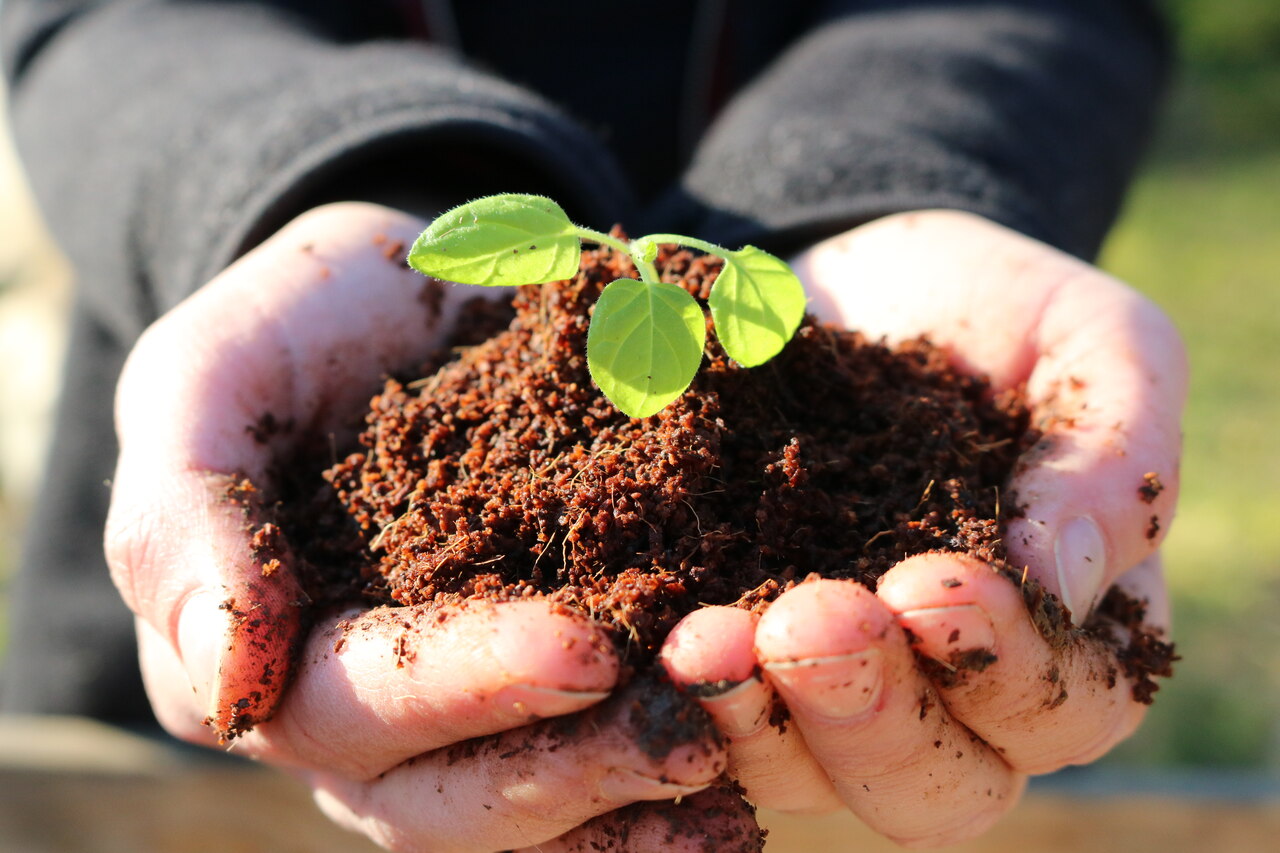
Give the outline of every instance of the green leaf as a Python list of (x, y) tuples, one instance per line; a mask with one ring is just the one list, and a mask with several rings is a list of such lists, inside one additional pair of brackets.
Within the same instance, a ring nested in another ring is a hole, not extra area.
[(726, 252), (724, 268), (714, 284), (708, 300), (718, 338), (729, 356), (743, 366), (754, 367), (776, 356), (795, 333), (804, 315), (806, 299), (801, 283), (785, 262), (752, 246), (746, 246), (742, 250)]
[(465, 284), (493, 286), (535, 284), (571, 278), (578, 270), (581, 248), (576, 229), (559, 205), (547, 198), (531, 195), (507, 194), (483, 198), (457, 207), (439, 216), (418, 238), (409, 253), (408, 264), (420, 272), (439, 279)]
[(631, 279), (618, 279), (604, 289), (595, 307), (588, 333), (588, 364), (592, 377), (604, 393), (621, 411), (634, 418), (648, 417), (664, 408), (688, 388), (701, 362), (706, 335), (705, 316), (694, 298), (679, 286), (663, 282), (645, 283)]

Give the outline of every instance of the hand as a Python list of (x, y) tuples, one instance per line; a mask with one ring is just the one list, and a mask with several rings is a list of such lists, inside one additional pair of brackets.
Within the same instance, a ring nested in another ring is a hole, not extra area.
[[(150, 328), (131, 354), (117, 390), (117, 426), (121, 443), (105, 545), (114, 580), (135, 614), (146, 687), (161, 724), (178, 737), (210, 745), (229, 737), (236, 751), (291, 770), (309, 783), (327, 814), (394, 850), (492, 850), (540, 843), (543, 851), (572, 848), (626, 829), (639, 849), (665, 849), (671, 805), (613, 811), (633, 802), (670, 799), (700, 791), (724, 770), (723, 751), (713, 744), (686, 746), (657, 758), (643, 752), (631, 738), (625, 697), (604, 702), (618, 675), (618, 660), (593, 624), (536, 601), (473, 605), (443, 618), (413, 607), (329, 615), (308, 631), (289, 554), (256, 548), (252, 537), (262, 522), (251, 494), (235, 487), (243, 475), (260, 486), (297, 436), (341, 429), (339, 414), (360, 411), (385, 372), (418, 362), (438, 346), (469, 289), (445, 288), (440, 303), (423, 297), (439, 286), (406, 269), (394, 244), (408, 245), (426, 223), (387, 208), (348, 203), (309, 211), (240, 260)], [(249, 428), (267, 415), (293, 428), (255, 437)], [(585, 711), (575, 727), (533, 721)], [(749, 818), (724, 806), (721, 827), (732, 829)], [(724, 795), (708, 792), (686, 799), (716, 807)]]
[[(1060, 645), (1045, 641), (1028, 618), (1019, 590), (977, 559), (931, 553), (906, 560), (884, 576), (875, 594), (849, 581), (803, 584), (780, 597), (760, 618), (732, 608), (706, 608), (679, 624), (663, 649), (663, 662), (677, 684), (731, 682), (738, 686), (701, 702), (729, 738), (730, 769), (756, 804), (796, 813), (848, 807), (876, 830), (905, 844), (948, 844), (980, 834), (1017, 800), (1026, 776), (1096, 759), (1137, 728), (1146, 707), (1135, 700), (1110, 648), (1076, 632)], [(1019, 462), (1008, 498), (1025, 507), (1025, 517), (1008, 522), (1005, 535), (1010, 561), (1063, 600), (1079, 625), (1112, 583), (1148, 603), (1147, 623), (1159, 629), (1168, 624), (1166, 594), (1156, 549), (1171, 520), (1178, 484), (1179, 420), (1186, 384), (1186, 360), (1178, 336), (1163, 314), (1138, 294), (1085, 263), (973, 215), (943, 210), (891, 216), (814, 246), (797, 260), (818, 316), (895, 342), (926, 334), (966, 370), (987, 375), (997, 390), (1025, 383), (1034, 418), (1046, 434)], [(945, 683), (927, 678), (912, 652), (945, 661), (951, 652), (978, 648), (994, 653), (996, 663)], [(766, 724), (775, 690), (792, 714), (783, 732)]]

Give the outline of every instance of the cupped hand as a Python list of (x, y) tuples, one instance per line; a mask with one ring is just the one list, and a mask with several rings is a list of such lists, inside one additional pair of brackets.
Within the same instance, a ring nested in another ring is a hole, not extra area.
[[(676, 683), (736, 685), (700, 700), (729, 739), (730, 769), (756, 804), (796, 813), (848, 808), (876, 830), (903, 843), (922, 846), (950, 843), (980, 834), (1016, 801), (1028, 775), (1096, 759), (1137, 728), (1144, 711), (1110, 645), (1079, 633), (1045, 638), (1030, 619), (1019, 588), (976, 559), (929, 553), (908, 559), (887, 573), (874, 593), (849, 581), (805, 583), (780, 597), (760, 618), (731, 608), (706, 608), (687, 617), (669, 637), (661, 658)], [(1004, 529), (1010, 562), (1061, 599), (1079, 625), (1113, 583), (1147, 604), (1146, 622), (1157, 631), (1168, 625), (1167, 601), (1157, 548), (1169, 526), (1178, 488), (1180, 424), (1187, 370), (1181, 340), (1167, 318), (1145, 298), (1089, 265), (979, 217), (954, 211), (923, 211), (884, 218), (813, 247), (795, 262), (818, 317), (894, 342), (926, 335), (966, 370), (987, 376), (996, 390), (1023, 385), (1042, 439), (1020, 459), (1004, 497), (1025, 510)], [(947, 662), (959, 651), (993, 662), (951, 678), (931, 678), (916, 656)], [(775, 696), (784, 700), (791, 719), (781, 728), (768, 723)]]
[[(361, 410), (384, 373), (416, 363), (441, 344), (460, 303), (475, 291), (430, 282), (403, 266), (404, 250), (426, 223), (388, 208), (343, 203), (309, 211), (234, 264), (147, 330), (128, 360), (118, 388), (116, 417), (121, 446), (105, 543), (113, 578), (136, 618), (145, 683), (159, 720), (178, 737), (212, 745), (229, 738), (237, 751), (288, 769), (310, 783), (327, 814), (393, 849), (486, 851), (540, 844), (543, 850), (563, 849), (632, 831), (636, 849), (664, 849), (670, 818), (629, 804), (693, 795), (722, 773), (725, 756), (716, 744), (687, 745), (656, 757), (635, 744), (625, 696), (605, 701), (618, 676), (618, 660), (594, 624), (535, 601), (472, 605), (447, 614), (412, 607), (336, 614), (309, 626), (289, 553), (263, 524), (258, 489), (268, 484), (271, 467), (299, 436), (343, 429), (342, 414)], [(722, 828), (746, 825), (747, 813), (719, 807)], [(718, 793), (698, 795), (716, 804)]]

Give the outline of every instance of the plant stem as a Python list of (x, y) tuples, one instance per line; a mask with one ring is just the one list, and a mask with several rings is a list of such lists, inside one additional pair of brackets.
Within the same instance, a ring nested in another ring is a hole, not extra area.
[(631, 252), (629, 244), (610, 235), (580, 226), (574, 226), (582, 239), (602, 245), (608, 246), (613, 249), (630, 255)]
[(731, 253), (723, 247), (698, 239), (676, 234), (652, 234), (644, 238), (659, 244), (676, 244), (691, 248), (726, 259)]
[(574, 225), (581, 239), (609, 247), (614, 250), (625, 254), (630, 258), (640, 274), (641, 280), (647, 283), (657, 283), (660, 279), (655, 266), (650, 262), (645, 261), (635, 255), (630, 244), (606, 234), (583, 227)]
[(631, 257), (639, 272), (642, 281), (649, 283), (658, 283), (660, 278), (655, 265), (651, 262), (645, 261), (632, 253)]

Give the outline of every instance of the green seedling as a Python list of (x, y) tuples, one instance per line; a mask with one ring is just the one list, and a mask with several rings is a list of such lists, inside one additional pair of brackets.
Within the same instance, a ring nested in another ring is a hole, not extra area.
[(683, 287), (661, 280), (654, 264), (659, 244), (676, 244), (715, 255), (725, 263), (707, 299), (716, 333), (727, 355), (745, 367), (755, 367), (777, 355), (797, 330), (804, 313), (805, 297), (800, 281), (782, 260), (751, 246), (735, 251), (681, 235), (654, 233), (628, 242), (573, 224), (556, 202), (540, 196), (512, 194), (487, 197), (459, 206), (438, 217), (418, 238), (408, 255), (409, 266), (431, 277), (463, 284), (490, 286), (520, 286), (570, 279), (578, 270), (582, 241), (606, 246), (630, 256), (641, 279), (618, 279), (603, 288), (588, 328), (587, 358), (591, 376), (609, 400), (628, 416), (640, 418), (655, 414), (680, 396), (690, 385), (702, 359), (707, 331), (702, 307)]

